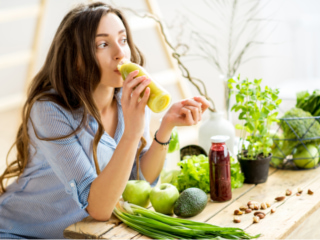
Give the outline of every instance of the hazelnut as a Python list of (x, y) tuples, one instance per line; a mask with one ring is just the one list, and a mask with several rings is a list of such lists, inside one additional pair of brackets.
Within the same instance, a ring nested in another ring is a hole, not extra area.
[(301, 194), (303, 191), (299, 186), (298, 190), (298, 194), (299, 192)]
[(309, 195), (313, 195), (314, 192), (309, 189), (308, 188), (308, 193)]
[(253, 223), (259, 223), (260, 219), (258, 216), (254, 216), (253, 219)]
[(250, 205), (254, 205), (258, 203), (259, 202), (253, 201), (249, 201), (247, 204), (248, 207), (250, 207)]
[(272, 208), (271, 211), (271, 213), (275, 213), (276, 209), (274, 208)]
[(234, 211), (234, 215), (242, 215), (243, 213), (243, 212), (237, 209)]
[(268, 208), (271, 206), (269, 202), (266, 202), (267, 209)]
[(249, 208), (246, 206), (240, 206), (240, 208), (238, 208), (242, 211), (244, 211)]
[(254, 213), (254, 216), (256, 216), (260, 214), (263, 215), (265, 215), (265, 213), (260, 211), (258, 211)]
[(236, 223), (240, 223), (241, 221), (240, 217), (236, 216), (235, 216), (233, 221)]
[(245, 210), (246, 215), (247, 214), (252, 212), (252, 209), (249, 208)]
[(298, 192), (297, 191), (296, 196), (300, 196), (302, 194)]
[(279, 196), (281, 197), (276, 197), (275, 200), (278, 201), (283, 201), (285, 198), (285, 196)]
[(261, 203), (261, 209), (266, 209), (267, 207), (266, 203)]
[(259, 210), (259, 205), (257, 204), (254, 205), (254, 210)]
[(254, 210), (255, 205), (251, 204), (250, 206), (249, 204), (249, 208), (253, 210)]
[(261, 219), (262, 219), (266, 216), (263, 214), (259, 214), (255, 215), (257, 216)]
[(292, 193), (293, 192), (289, 189), (287, 189), (286, 192), (286, 196), (290, 196)]

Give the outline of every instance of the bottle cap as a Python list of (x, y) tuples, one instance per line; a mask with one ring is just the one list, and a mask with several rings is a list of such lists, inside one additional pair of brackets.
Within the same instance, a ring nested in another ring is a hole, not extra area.
[(217, 135), (213, 136), (210, 138), (212, 144), (213, 143), (221, 143), (226, 142), (229, 138), (229, 136), (223, 135)]

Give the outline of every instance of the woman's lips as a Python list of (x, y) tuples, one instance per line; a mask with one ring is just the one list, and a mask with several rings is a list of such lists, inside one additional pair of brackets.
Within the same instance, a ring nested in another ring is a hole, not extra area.
[(120, 75), (121, 75), (120, 71), (118, 69), (113, 71), (115, 72)]

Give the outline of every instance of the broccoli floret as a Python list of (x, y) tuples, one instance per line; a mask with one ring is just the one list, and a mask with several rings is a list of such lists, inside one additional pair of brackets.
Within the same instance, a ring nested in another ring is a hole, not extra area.
[[(303, 143), (312, 142), (319, 143), (320, 133), (320, 124), (317, 120), (313, 118), (299, 119), (297, 118), (314, 117), (310, 113), (303, 110), (299, 108), (293, 108), (286, 112), (282, 119), (281, 125), (284, 135), (285, 139), (297, 139), (296, 141), (285, 141), (283, 148), (287, 154), (291, 152), (295, 147), (303, 142)], [(302, 139), (300, 142), (298, 139)]]

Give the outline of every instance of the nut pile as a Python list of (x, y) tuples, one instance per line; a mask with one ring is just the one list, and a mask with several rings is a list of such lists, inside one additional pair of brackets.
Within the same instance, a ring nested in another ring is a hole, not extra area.
[(240, 223), (241, 221), (239, 215), (248, 214), (252, 212), (253, 211), (257, 211), (255, 212), (254, 213), (253, 222), (256, 223), (257, 223), (262, 219), (264, 218), (266, 214), (264, 212), (255, 210), (264, 210), (271, 207), (270, 203), (269, 202), (265, 202), (261, 203), (254, 201), (249, 201), (247, 204), (247, 205), (240, 206), (238, 210), (237, 208), (234, 212), (235, 217), (234, 218), (234, 222), (236, 223)]
[[(239, 216), (244, 214), (248, 214), (254, 211), (253, 223), (257, 223), (266, 216), (266, 213), (262, 211), (256, 211), (259, 210), (264, 210), (271, 207), (270, 203), (268, 202), (264, 202), (260, 203), (255, 201), (250, 201), (246, 204), (248, 205), (243, 205), (234, 211), (234, 215), (235, 215), (233, 220), (236, 224), (241, 222), (241, 218)], [(291, 196), (292, 194), (292, 190), (288, 189), (287, 189), (285, 193), (286, 196), (282, 196), (275, 197), (275, 201), (283, 201), (287, 198), (285, 197), (287, 196)], [(299, 196), (302, 194), (303, 190), (299, 187), (295, 195)], [(271, 208), (270, 213), (272, 214), (276, 212), (276, 208)], [(309, 188), (307, 194), (311, 195), (314, 193)]]

